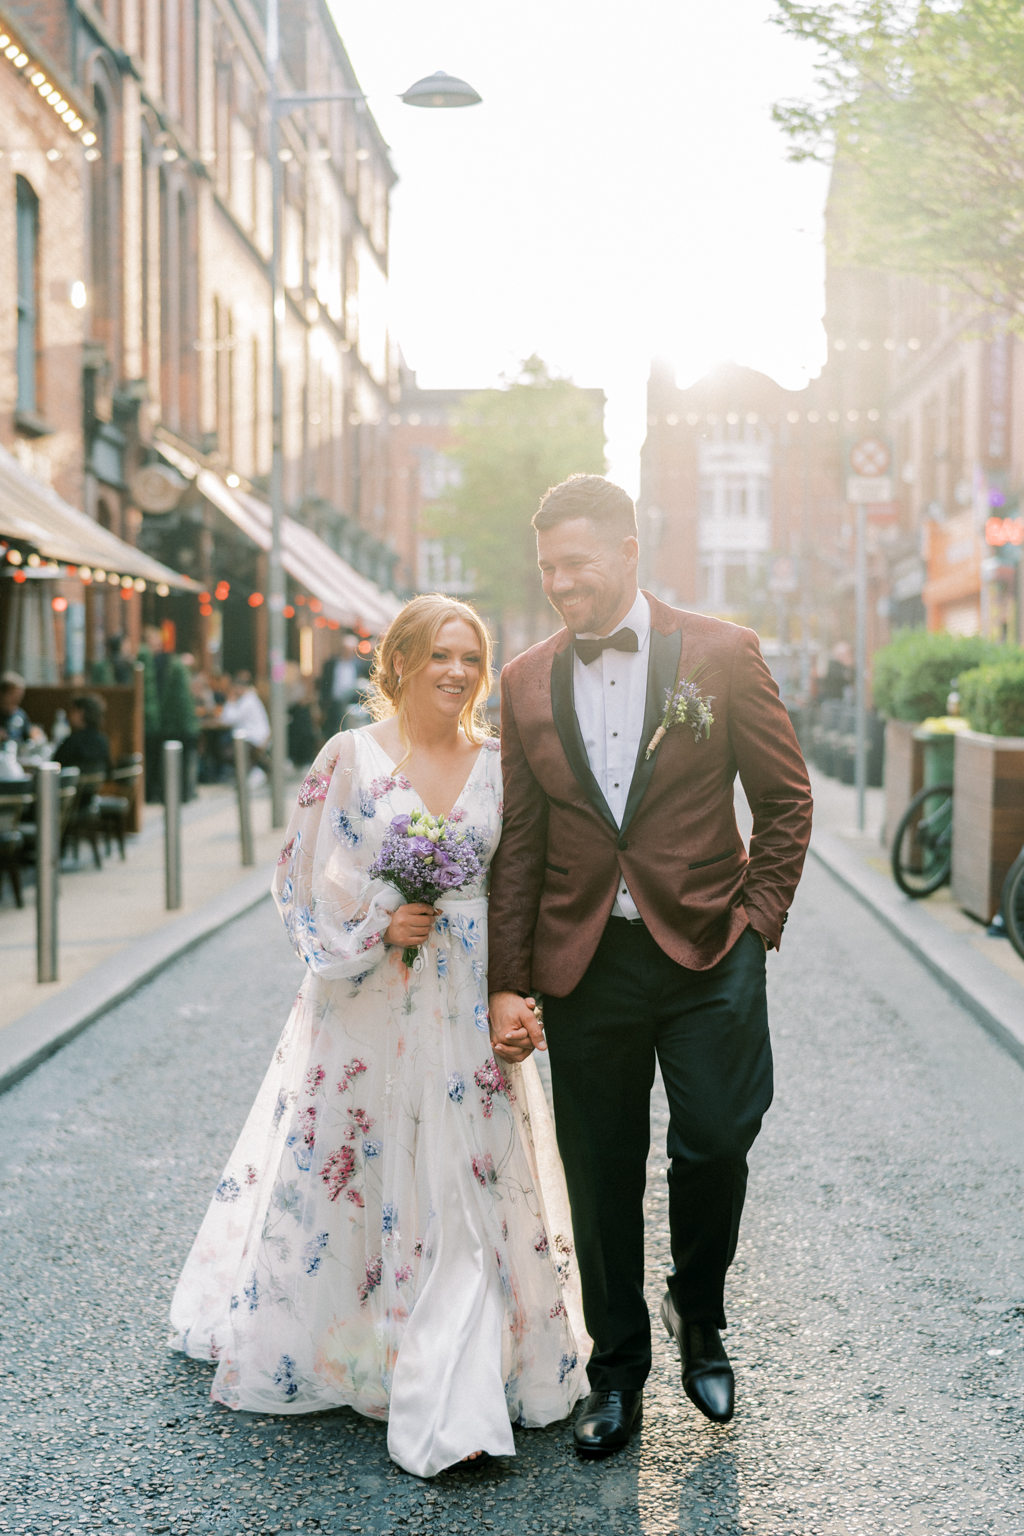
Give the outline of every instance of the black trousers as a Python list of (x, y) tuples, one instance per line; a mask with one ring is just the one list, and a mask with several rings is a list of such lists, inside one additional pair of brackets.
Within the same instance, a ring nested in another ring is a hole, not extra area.
[(749, 928), (721, 961), (708, 971), (690, 971), (666, 957), (644, 926), (611, 917), (587, 973), (571, 995), (544, 999), (544, 1023), (550, 1058), (557, 1137), (568, 1185), (587, 1327), (595, 1342), (588, 1373), (593, 1390), (641, 1389), (652, 1365), (650, 1321), (644, 1297), (644, 1195), (650, 1139), (650, 1095), (658, 1059), (669, 1100), (669, 1211), (674, 1272), (667, 1282), (682, 1318), (725, 1326), (724, 1280), (735, 1253), (747, 1178), (747, 1155), (771, 1101), (773, 1082), (765, 987), (765, 954), (761, 938)]

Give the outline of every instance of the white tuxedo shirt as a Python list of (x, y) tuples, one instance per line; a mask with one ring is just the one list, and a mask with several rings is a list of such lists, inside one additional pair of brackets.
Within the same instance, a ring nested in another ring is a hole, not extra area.
[[(634, 604), (616, 629), (632, 628), (639, 644), (636, 653), (607, 649), (587, 666), (574, 651), (573, 668), (574, 705), (590, 766), (617, 823), (621, 825), (643, 729), (646, 700), (651, 623), (650, 606), (639, 590)], [(640, 914), (621, 876), (612, 915), (636, 920)], [(598, 638), (583, 634), (578, 638)]]

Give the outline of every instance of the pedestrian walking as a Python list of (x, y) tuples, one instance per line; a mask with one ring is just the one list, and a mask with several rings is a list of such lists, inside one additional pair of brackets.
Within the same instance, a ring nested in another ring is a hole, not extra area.
[(273, 886), (275, 898), (307, 974), (264, 1082), (185, 1265), (171, 1308), (176, 1348), (217, 1365), (211, 1394), (230, 1408), (272, 1414), (316, 1412), (345, 1405), (388, 1423), (389, 1454), (406, 1470), (425, 1477), (480, 1454), (515, 1455), (512, 1424), (540, 1426), (565, 1418), (586, 1386), (586, 1341), (580, 1318), (567, 1197), (535, 1063), (499, 1070), (488, 1041), (486, 998), (487, 871), (501, 829), (501, 760), (483, 713), (491, 682), (489, 636), (471, 607), (433, 595), (408, 602), (382, 639), (376, 657), (377, 722), (332, 737), (302, 784)]
[[(521, 1062), (537, 1046), (549, 1050), (557, 1131), (572, 1205), (587, 1327), (595, 1342), (588, 1369), (591, 1391), (575, 1424), (575, 1444), (586, 1455), (603, 1455), (624, 1446), (641, 1417), (643, 1387), (651, 1366), (650, 1322), (643, 1293), (643, 1200), (650, 1139), (649, 1102), (657, 1059), (669, 1098), (669, 1208), (673, 1264), (660, 1315), (681, 1351), (684, 1391), (707, 1418), (724, 1423), (733, 1413), (735, 1380), (722, 1340), (725, 1277), (735, 1253), (747, 1177), (746, 1157), (773, 1095), (765, 983), (765, 952), (778, 947), (811, 832), (811, 791), (794, 732), (752, 630), (666, 606), (637, 587), (636, 511), (627, 493), (600, 476), (581, 474), (548, 491), (534, 519), (543, 587), (566, 627), (504, 667), (501, 711), (506, 820), (493, 865), (490, 911), (490, 1014), (495, 1053), (507, 1063)], [(749, 859), (736, 824), (732, 789), (738, 772), (754, 816)], [(525, 998), (530, 992), (543, 999), (543, 1027)]]
[(195, 780), (195, 761), (199, 735), (199, 729), (188, 670), (181, 658), (165, 649), (163, 634), (159, 626), (153, 625), (145, 628), (144, 641), (136, 654), (144, 669), (145, 770), (145, 793), (147, 803), (161, 803), (163, 799), (163, 742), (170, 740), (181, 741), (185, 750), (184, 799), (191, 799)]

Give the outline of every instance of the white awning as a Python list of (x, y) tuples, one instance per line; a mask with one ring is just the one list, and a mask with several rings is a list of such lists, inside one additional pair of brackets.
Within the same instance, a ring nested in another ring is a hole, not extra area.
[(47, 559), (139, 578), (188, 590), (198, 590), (194, 581), (173, 571), (120, 538), (60, 497), (52, 488), (27, 472), (12, 454), (0, 446), (0, 535), (31, 544)]
[[(385, 629), (403, 605), (394, 593), (382, 589), (358, 572), (311, 530), (287, 515), (282, 519), (282, 562), (287, 573), (323, 603), (323, 616), (351, 627), (361, 626), (376, 634)], [(196, 463), (178, 448), (161, 440), (157, 446), (162, 456), (190, 480), (194, 480), (201, 494), (217, 507), (259, 548), (268, 552), (271, 545), (271, 509), (267, 503), (248, 492), (228, 487), (221, 477)]]

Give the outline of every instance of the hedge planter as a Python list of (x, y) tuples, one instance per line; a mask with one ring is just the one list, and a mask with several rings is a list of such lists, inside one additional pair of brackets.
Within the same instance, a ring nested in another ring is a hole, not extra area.
[(889, 719), (885, 728), (884, 773), (885, 805), (885, 840), (890, 840), (910, 800), (924, 786), (924, 743), (914, 739), (914, 733), (918, 728), (915, 723), (898, 719)]
[(953, 809), (952, 890), (955, 901), (970, 914), (988, 923), (999, 909), (1002, 885), (1007, 872), (1024, 845), (1024, 737), (1005, 737), (965, 730), (956, 737)]

